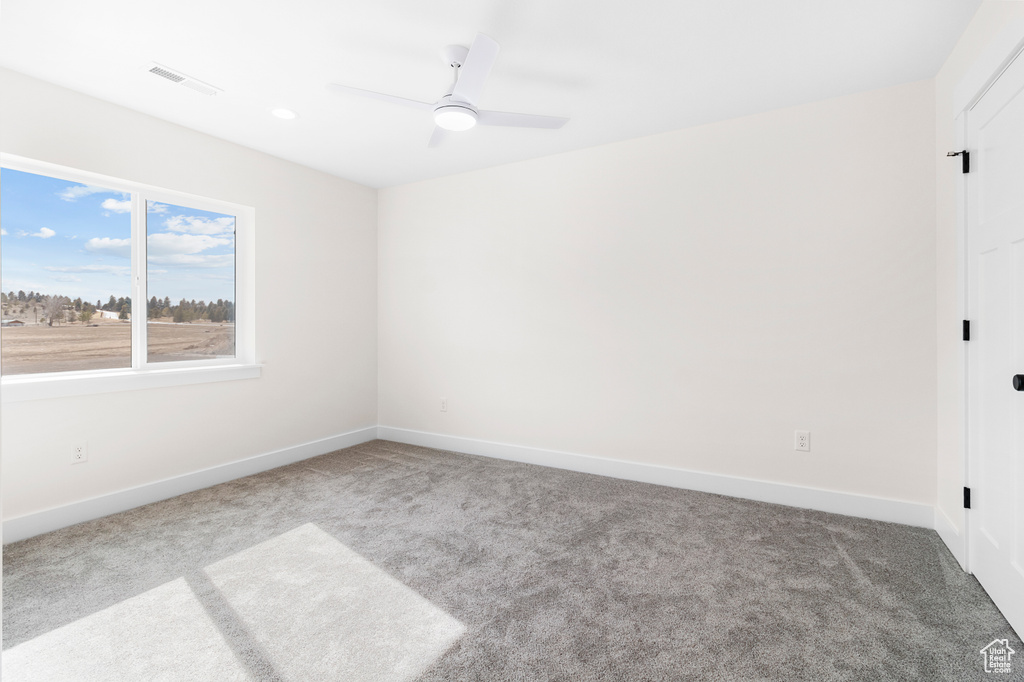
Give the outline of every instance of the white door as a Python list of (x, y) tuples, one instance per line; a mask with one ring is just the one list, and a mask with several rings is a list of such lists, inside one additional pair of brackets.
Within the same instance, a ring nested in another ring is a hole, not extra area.
[(967, 114), (967, 148), (971, 153), (967, 184), (968, 316), (971, 321), (971, 339), (968, 343), (969, 473), (971, 491), (970, 532), (970, 568), (1018, 634), (1024, 636), (1024, 391), (1014, 390), (1014, 375), (1024, 375), (1024, 54), (1018, 56)]

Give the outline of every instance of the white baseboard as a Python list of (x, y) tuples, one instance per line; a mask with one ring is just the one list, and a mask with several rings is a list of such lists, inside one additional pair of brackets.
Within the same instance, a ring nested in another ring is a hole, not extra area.
[(4, 544), (20, 540), (54, 530), (191, 492), (369, 441), (377, 439), (377, 427), (369, 427), (309, 442), (140, 486), (3, 521), (2, 532)]
[(934, 529), (964, 570), (968, 570), (966, 555), (966, 544), (963, 536), (954, 523), (939, 506), (936, 506), (934, 513)]
[(877, 520), (935, 529), (963, 566), (963, 544), (955, 527), (944, 514), (924, 504), (686, 470), (675, 468), (459, 437), (384, 426), (364, 428), (133, 488), (3, 521), (3, 543), (9, 543), (61, 528), (141, 506), (380, 438), (405, 443), (624, 479), (724, 495)]
[(624, 479), (785, 505), (932, 529), (935, 525), (935, 514), (931, 505), (735, 477), (557, 451), (553, 451), (385, 426), (379, 426), (378, 438), (399, 442)]

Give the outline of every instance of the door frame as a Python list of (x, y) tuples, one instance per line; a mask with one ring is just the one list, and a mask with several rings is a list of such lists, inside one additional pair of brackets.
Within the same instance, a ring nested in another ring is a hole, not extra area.
[[(953, 97), (953, 111), (956, 151), (965, 149), (968, 113), (988, 91), (993, 84), (1013, 61), (1024, 52), (1024, 18), (1010, 25), (995, 38), (985, 52), (979, 57), (957, 85)], [(957, 309), (961, 319), (970, 320), (969, 297), (968, 204), (967, 206), (969, 173), (956, 175), (957, 219), (956, 237), (957, 257)], [(963, 468), (964, 487), (971, 487), (970, 419), (969, 387), (969, 341), (964, 343), (958, 356), (958, 366), (960, 414), (960, 439), (958, 445)], [(962, 513), (959, 559), (965, 571), (972, 572), (970, 525), (966, 508)]]

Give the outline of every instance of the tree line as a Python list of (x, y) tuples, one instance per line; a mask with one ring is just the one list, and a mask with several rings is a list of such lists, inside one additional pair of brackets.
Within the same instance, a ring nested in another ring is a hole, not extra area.
[[(7, 293), (0, 292), (4, 316), (32, 312), (34, 323), (44, 322), (49, 326), (78, 322), (89, 323), (97, 310), (118, 312), (118, 319), (128, 320), (132, 309), (131, 297), (116, 297), (111, 295), (106, 303), (98, 299), (94, 305), (80, 298), (72, 299), (62, 295), (46, 295), (36, 292), (12, 291)], [(178, 323), (188, 323), (198, 320), (208, 320), (212, 322), (235, 322), (235, 303), (221, 299), (209, 302), (182, 299), (175, 305), (168, 296), (162, 299), (153, 296), (147, 304), (147, 319), (169, 318)]]
[(235, 322), (235, 308), (233, 302), (219, 299), (215, 302), (210, 302), (181, 299), (177, 305), (171, 305), (171, 300), (168, 296), (161, 300), (153, 296), (149, 301), (147, 315), (149, 319), (161, 317), (171, 317), (174, 322), (191, 322), (195, 320), (208, 320), (212, 322)]

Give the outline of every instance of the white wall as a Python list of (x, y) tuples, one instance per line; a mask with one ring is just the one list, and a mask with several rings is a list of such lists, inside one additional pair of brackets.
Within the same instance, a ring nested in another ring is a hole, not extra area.
[[(379, 417), (382, 425), (931, 504), (935, 495), (935, 147), (933, 83), (924, 81), (695, 128), (379, 191)], [(812, 453), (794, 452), (793, 429), (812, 430)], [(448, 413), (438, 411), (441, 396), (448, 398)]]
[(995, 1), (983, 3), (935, 79), (936, 155), (940, 160), (936, 168), (937, 322), (937, 465), (938, 487), (936, 505), (943, 518), (961, 538), (965, 522), (962, 498), (965, 470), (962, 447), (963, 435), (963, 375), (960, 360), (963, 348), (960, 332), (962, 312), (958, 307), (958, 290), (963, 285), (957, 281), (957, 210), (956, 179), (961, 171), (960, 159), (943, 159), (946, 152), (957, 148), (954, 128), (953, 97), (955, 88), (971, 67), (996, 41), (1003, 31), (1024, 19), (1024, 2)]
[[(264, 367), (261, 379), (8, 404), (2, 408), (3, 516), (8, 519), (366, 427), (376, 425), (376, 191), (6, 70), (0, 70), (0, 148), (7, 153), (256, 207), (257, 354)], [(89, 463), (70, 466), (69, 447), (84, 440), (89, 444)]]

